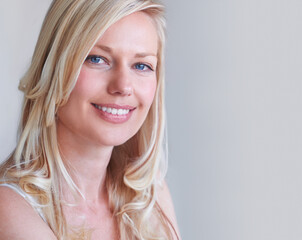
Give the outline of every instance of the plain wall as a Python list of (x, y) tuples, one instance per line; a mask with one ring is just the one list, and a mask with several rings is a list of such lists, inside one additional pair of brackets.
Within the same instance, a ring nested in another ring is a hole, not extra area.
[(295, 240), (302, 239), (302, 64), (302, 1), (288, 0), (200, 0), (194, 1), (168, 0), (167, 109), (168, 113), (170, 156), (170, 173), (168, 177), (176, 206), (180, 228), (185, 240)]
[(51, 0), (10, 0), (8, 1), (0, 0), (0, 70), (1, 76), (0, 99), (0, 106), (2, 110), (0, 120), (0, 161), (6, 159), (8, 155), (12, 152), (16, 144), (17, 132), (21, 112), (23, 93), (18, 90), (19, 81), (29, 66), (34, 49), (42, 23), (43, 19), (50, 4)]
[[(170, 168), (167, 178), (172, 194), (183, 240), (302, 240), (302, 149), (302, 116), (301, 112), (302, 100), (302, 70), (301, 66), (302, 60), (302, 1), (295, 0), (167, 0), (168, 37), (167, 46), (167, 102)], [(17, 89), (19, 80), (28, 66), (42, 21), (51, 0), (11, 0), (0, 3), (0, 32), (1, 76), (0, 101), (2, 112), (0, 120), (0, 159), (5, 159), (15, 146), (22, 96)]]

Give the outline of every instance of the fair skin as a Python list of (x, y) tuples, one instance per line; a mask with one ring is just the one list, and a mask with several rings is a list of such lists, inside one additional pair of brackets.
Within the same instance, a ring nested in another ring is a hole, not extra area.
[[(114, 24), (105, 32), (92, 49), (83, 65), (75, 87), (66, 105), (60, 108), (58, 114), (57, 126), (59, 146), (65, 164), (72, 167), (71, 175), (84, 197), (78, 202), (76, 207), (67, 206), (63, 207), (67, 223), (72, 226), (81, 226), (85, 221), (85, 227), (93, 228), (92, 240), (111, 240), (118, 239), (117, 227), (108, 205), (108, 199), (105, 187), (106, 170), (112, 153), (113, 147), (122, 144), (132, 137), (139, 129), (146, 117), (153, 101), (157, 83), (156, 74), (158, 42), (156, 29), (150, 17), (141, 11), (125, 17)], [(42, 239), (57, 239), (47, 225), (23, 198), (10, 189), (0, 186), (0, 239)], [(176, 220), (170, 195), (165, 183), (159, 194), (159, 203), (176, 228)], [(72, 193), (67, 186), (63, 184), (64, 200), (72, 202)]]

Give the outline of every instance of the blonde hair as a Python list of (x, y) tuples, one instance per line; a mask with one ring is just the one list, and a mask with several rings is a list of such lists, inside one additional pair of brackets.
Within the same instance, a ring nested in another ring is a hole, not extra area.
[[(75, 85), (81, 67), (89, 52), (99, 38), (111, 25), (127, 15), (141, 10), (151, 16), (157, 29), (159, 41), (157, 76), (157, 88), (155, 97), (145, 122), (136, 135), (120, 146), (114, 147), (112, 155), (107, 171), (106, 185), (109, 197), (110, 206), (118, 222), (120, 238), (125, 240), (136, 239), (172, 239), (171, 224), (157, 203), (156, 189), (159, 183), (159, 171), (162, 180), (166, 171), (166, 167), (164, 153), (165, 131), (164, 90), (164, 54), (165, 28), (164, 9), (162, 4), (156, 0), (54, 0), (45, 18), (29, 69), (21, 80), (19, 88), (24, 92), (24, 100), (19, 139), (17, 146), (13, 154), (0, 169), (5, 180), (17, 183), (26, 192), (36, 197), (38, 203), (41, 208), (50, 227), (59, 239), (74, 239), (70, 235), (70, 230), (65, 221), (62, 210), (60, 196), (61, 192), (60, 183), (62, 177), (74, 191), (79, 191), (62, 160), (57, 142), (56, 123), (56, 113), (59, 107), (66, 103)], [(152, 227), (147, 221), (155, 217), (160, 224)], [(86, 237), (77, 237), (82, 239)]]

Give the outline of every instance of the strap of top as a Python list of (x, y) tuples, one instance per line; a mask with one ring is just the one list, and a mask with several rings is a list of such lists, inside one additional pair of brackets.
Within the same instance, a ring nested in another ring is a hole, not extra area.
[(38, 204), (34, 198), (34, 197), (29, 194), (28, 194), (21, 189), (17, 184), (9, 183), (2, 183), (0, 186), (8, 187), (9, 188), (13, 190), (24, 198), (33, 208), (40, 216), (43, 220), (44, 221), (47, 223), (47, 222), (43, 213), (41, 209)]

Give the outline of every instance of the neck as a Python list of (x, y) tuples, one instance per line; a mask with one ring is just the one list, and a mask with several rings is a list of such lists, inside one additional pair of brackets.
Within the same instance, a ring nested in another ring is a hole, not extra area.
[[(58, 142), (62, 158), (65, 165), (68, 170), (71, 177), (79, 189), (84, 198), (82, 201), (88, 203), (93, 203), (102, 201), (106, 201), (107, 197), (105, 182), (107, 169), (113, 148), (112, 146), (106, 146), (94, 145), (90, 143), (78, 136), (76, 136), (71, 132), (66, 130), (58, 124)], [(63, 183), (62, 189), (64, 194), (63, 198), (70, 201), (71, 192), (66, 183)]]

